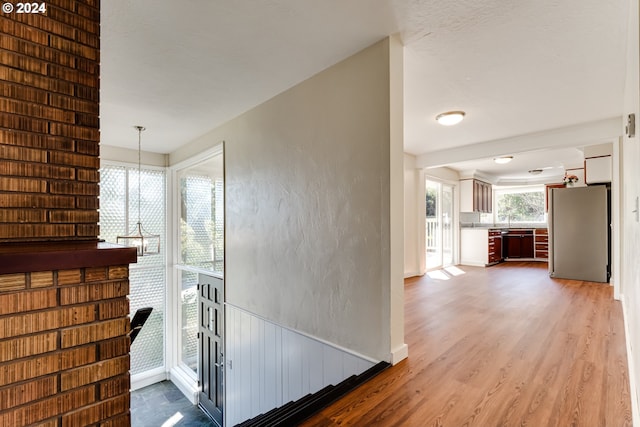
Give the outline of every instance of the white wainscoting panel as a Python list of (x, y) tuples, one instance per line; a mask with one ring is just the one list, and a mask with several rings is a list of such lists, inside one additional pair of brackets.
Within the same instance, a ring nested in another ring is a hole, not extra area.
[(321, 389), (328, 385), (336, 384), (353, 375), (359, 374), (373, 366), (375, 362), (309, 337), (261, 318), (239, 308), (226, 304), (226, 350), (225, 387), (226, 403), (224, 413), (225, 425), (229, 427)]

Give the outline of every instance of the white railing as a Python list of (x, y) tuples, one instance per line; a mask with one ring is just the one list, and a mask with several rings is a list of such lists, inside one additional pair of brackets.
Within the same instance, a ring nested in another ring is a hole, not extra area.
[(437, 218), (426, 218), (426, 239), (425, 243), (427, 252), (436, 252), (438, 248), (438, 222)]
[[(439, 223), (437, 218), (426, 218), (426, 224), (425, 245), (427, 256), (427, 269), (437, 267), (443, 264), (450, 264), (453, 260), (452, 256), (453, 246), (453, 238), (452, 225), (450, 221)], [(442, 226), (442, 233), (440, 229)]]

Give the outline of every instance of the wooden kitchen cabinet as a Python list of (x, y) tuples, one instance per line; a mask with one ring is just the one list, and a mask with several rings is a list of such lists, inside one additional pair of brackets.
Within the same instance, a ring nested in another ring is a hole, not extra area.
[(503, 260), (502, 253), (502, 234), (500, 230), (489, 230), (488, 235), (488, 264), (495, 264), (500, 262)]
[(505, 257), (508, 258), (534, 258), (534, 235), (532, 229), (510, 229), (508, 233), (504, 236), (506, 240)]
[(548, 260), (548, 228), (539, 228), (534, 230), (534, 258), (541, 260)]
[(465, 179), (460, 181), (460, 212), (470, 212), (491, 213), (492, 209), (492, 185), (489, 183), (475, 179)]

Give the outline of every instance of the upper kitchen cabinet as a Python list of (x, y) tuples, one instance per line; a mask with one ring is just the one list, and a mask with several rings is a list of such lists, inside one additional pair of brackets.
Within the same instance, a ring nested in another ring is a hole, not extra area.
[(469, 178), (467, 179), (460, 180), (460, 212), (469, 212), (492, 213), (492, 184), (476, 179)]
[(612, 165), (611, 156), (599, 156), (595, 157), (585, 158), (585, 181), (587, 184), (606, 183), (611, 182), (612, 176)]
[(584, 154), (585, 184), (593, 184), (610, 183), (612, 180), (612, 161), (613, 147), (611, 143), (585, 147)]

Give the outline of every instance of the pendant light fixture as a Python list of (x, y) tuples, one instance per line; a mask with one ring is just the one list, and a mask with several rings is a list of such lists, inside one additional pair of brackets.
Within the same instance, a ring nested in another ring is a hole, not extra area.
[(140, 256), (155, 254), (159, 254), (160, 250), (160, 236), (156, 234), (150, 234), (146, 232), (142, 226), (141, 219), (141, 211), (140, 207), (141, 203), (141, 134), (146, 128), (142, 126), (133, 126), (138, 132), (138, 219), (137, 224), (130, 234), (122, 236), (117, 236), (117, 243), (127, 246), (137, 248), (137, 255)]

